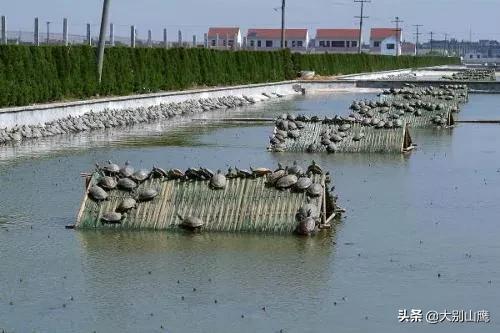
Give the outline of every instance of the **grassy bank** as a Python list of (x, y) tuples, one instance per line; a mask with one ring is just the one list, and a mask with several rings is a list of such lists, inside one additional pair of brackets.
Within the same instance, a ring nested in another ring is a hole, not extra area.
[(10, 45), (0, 47), (0, 107), (18, 106), (71, 99), (79, 99), (97, 96), (122, 95), (184, 89), (203, 86), (219, 86), (269, 82), (293, 79), (299, 70), (313, 70), (322, 75), (330, 75), (456, 63), (456, 59), (439, 57), (393, 57), (369, 55), (306, 55), (292, 54), (288, 51), (263, 52), (243, 51), (218, 51), (206, 49), (190, 49), (132, 48), (116, 47), (106, 49), (106, 53), (102, 84), (99, 86), (96, 71), (96, 49), (89, 47), (71, 47), (57, 46), (43, 47)]

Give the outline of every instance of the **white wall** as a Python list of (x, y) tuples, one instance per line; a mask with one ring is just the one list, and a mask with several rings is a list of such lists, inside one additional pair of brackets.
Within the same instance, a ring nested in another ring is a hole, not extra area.
[[(391, 55), (395, 56), (399, 54), (401, 54), (401, 43), (398, 43), (396, 36), (392, 36), (385, 39), (381, 42), (381, 48), (380, 53), (383, 55)], [(387, 46), (391, 44), (395, 45), (394, 46), (394, 49), (388, 49)]]

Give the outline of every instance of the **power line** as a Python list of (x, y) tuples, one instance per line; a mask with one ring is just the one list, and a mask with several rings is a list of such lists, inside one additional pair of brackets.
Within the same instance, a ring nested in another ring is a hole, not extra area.
[(400, 38), (401, 36), (400, 31), (399, 24), (405, 22), (401, 20), (400, 19), (398, 16), (396, 16), (394, 21), (391, 22), (396, 24), (396, 39), (397, 43), (396, 48), (396, 56), (399, 56), (400, 46), (401, 45)]
[(361, 53), (362, 47), (362, 37), (363, 19), (370, 17), (363, 15), (364, 11), (364, 4), (367, 3), (371, 3), (371, 0), (354, 0), (355, 3), (360, 3), (360, 15), (354, 17), (360, 19), (360, 25), (358, 43), (358, 53)]
[(422, 33), (419, 30), (420, 27), (424, 27), (423, 26), (422, 24), (415, 24), (414, 27), (416, 27), (416, 32), (414, 33), (416, 36), (416, 41), (415, 52), (417, 56), (418, 54), (419, 37)]

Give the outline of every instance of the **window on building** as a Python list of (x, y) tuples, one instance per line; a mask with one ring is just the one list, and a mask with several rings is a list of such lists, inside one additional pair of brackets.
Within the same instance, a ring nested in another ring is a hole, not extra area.
[(216, 41), (214, 38), (212, 41), (211, 39), (211, 44), (212, 46), (216, 46)]
[(234, 40), (229, 40), (228, 43), (231, 48), (234, 44)]
[(378, 47), (380, 47), (380, 41), (374, 41), (373, 46), (377, 48)]
[(260, 40), (258, 40), (257, 45), (259, 48), (262, 47), (262, 41)]
[(297, 47), (301, 48), (302, 46), (303, 48), (303, 41), (297, 41)]
[[(285, 48), (287, 48), (289, 44), (287, 40), (285, 40)], [(281, 45), (281, 42), (280, 43)]]
[(251, 47), (255, 47), (255, 41), (254, 40), (250, 40), (250, 45)]
[(395, 48), (395, 44), (391, 43), (390, 43), (386, 45), (386, 48), (389, 50), (394, 50)]
[(226, 46), (226, 40), (223, 40), (223, 46)]
[(334, 47), (345, 47), (345, 41), (332, 41), (331, 46)]
[(292, 42), (292, 46), (293, 48), (296, 47), (296, 42), (294, 39)]
[(346, 41), (345, 47), (349, 48), (350, 46), (350, 41)]
[(477, 58), (480, 59), (481, 57), (480, 53), (479, 55), (478, 53)]
[(272, 40), (266, 40), (265, 42), (265, 46), (268, 47), (268, 48), (273, 46), (273, 44)]
[(358, 42), (356, 41), (351, 41), (351, 47), (357, 47), (358, 46)]
[(319, 47), (325, 47), (325, 41), (319, 41)]
[(473, 55), (471, 53), (470, 58), (471, 59), (473, 59)]

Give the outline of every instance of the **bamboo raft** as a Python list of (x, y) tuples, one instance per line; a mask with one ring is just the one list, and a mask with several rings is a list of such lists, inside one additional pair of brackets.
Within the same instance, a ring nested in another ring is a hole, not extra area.
[(208, 180), (202, 181), (168, 180), (159, 178), (155, 179), (150, 179), (139, 185), (138, 190), (151, 187), (159, 189), (159, 195), (151, 201), (141, 203), (126, 216), (120, 224), (101, 224), (101, 218), (105, 212), (114, 212), (122, 200), (132, 194), (117, 189), (109, 191), (109, 200), (98, 203), (92, 200), (88, 194), (88, 189), (97, 183), (102, 176), (96, 172), (87, 179), (87, 189), (77, 217), (75, 228), (82, 229), (124, 229), (181, 230), (178, 225), (182, 222), (178, 216), (195, 216), (206, 222), (201, 230), (217, 232), (251, 232), (274, 233), (292, 233), (298, 224), (295, 217), (298, 209), (308, 202), (316, 205), (321, 213), (321, 228), (328, 228), (330, 222), (336, 215), (327, 186), (329, 176), (325, 174), (311, 176), (313, 183), (319, 183), (323, 188), (323, 193), (318, 197), (309, 199), (306, 193), (300, 193), (289, 190), (280, 190), (266, 185), (267, 176), (256, 178), (243, 178), (227, 179), (227, 186), (221, 190), (213, 190), (208, 185)]
[[(373, 127), (365, 126), (359, 123), (352, 123), (352, 127), (342, 142), (336, 144), (338, 153), (400, 153), (412, 150), (412, 140), (408, 128), (405, 124), (401, 128), (381, 129), (377, 129)], [(301, 135), (298, 139), (294, 139), (287, 137), (285, 140), (283, 150), (277, 150), (271, 145), (268, 149), (272, 151), (299, 152), (307, 152), (312, 143), (318, 146), (314, 152), (324, 153), (327, 152), (327, 148), (321, 144), (321, 132), (326, 131), (338, 130), (339, 125), (335, 124), (325, 124), (321, 122), (305, 122), (303, 130), (300, 130)], [(364, 137), (358, 141), (353, 140), (355, 133), (363, 133)]]

